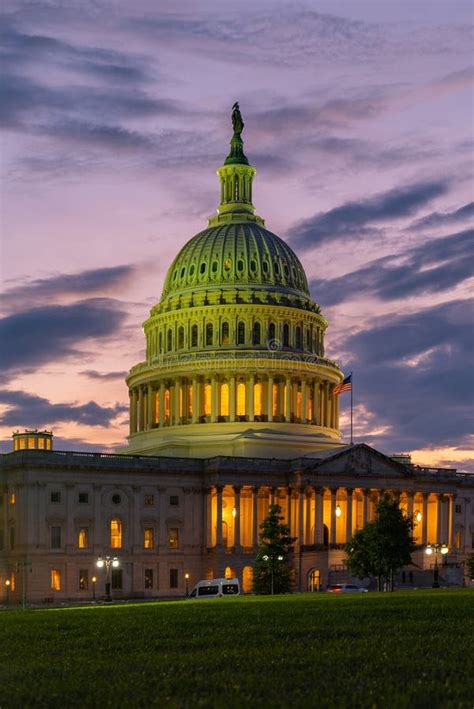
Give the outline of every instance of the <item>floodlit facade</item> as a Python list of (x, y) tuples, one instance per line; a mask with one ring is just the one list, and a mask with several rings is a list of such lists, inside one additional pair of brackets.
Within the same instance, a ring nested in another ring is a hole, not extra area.
[(168, 270), (161, 299), (145, 322), (146, 359), (132, 368), (127, 378), (130, 397), (130, 430), (127, 445), (114, 455), (53, 451), (51, 431), (14, 433), (14, 452), (0, 457), (0, 582), (4, 602), (45, 602), (98, 598), (104, 594), (106, 572), (95, 564), (99, 556), (117, 557), (118, 566), (109, 569), (113, 597), (163, 597), (184, 595), (186, 574), (190, 586), (204, 578), (239, 576), (244, 592), (252, 589), (252, 565), (258, 543), (259, 527), (273, 501), (278, 503), (296, 541), (291, 560), (298, 590), (315, 590), (331, 582), (346, 581), (343, 547), (354, 531), (373, 518), (377, 501), (384, 492), (396, 497), (407, 514), (414, 515), (417, 550), (413, 556), (414, 565), (400, 574), (399, 584), (428, 584), (433, 559), (423, 552), (428, 543), (448, 544), (440, 576), (445, 582), (462, 582), (462, 561), (474, 548), (474, 478), (456, 471), (421, 468), (403, 456), (388, 457), (364, 444), (348, 445), (340, 440), (338, 396), (333, 390), (344, 378), (337, 364), (324, 356), (324, 344), (328, 323), (311, 297), (302, 264), (286, 243), (267, 229), (251, 203), (255, 171), (243, 153), (241, 113), (235, 114), (230, 154), (218, 172), (221, 186), (220, 207), (206, 229), (191, 239), (180, 251)]

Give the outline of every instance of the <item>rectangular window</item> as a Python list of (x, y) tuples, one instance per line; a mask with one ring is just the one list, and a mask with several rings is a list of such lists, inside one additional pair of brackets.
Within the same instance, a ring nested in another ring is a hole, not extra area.
[(87, 569), (81, 569), (79, 572), (79, 589), (82, 590), (88, 590), (89, 586), (89, 574)]
[(10, 505), (15, 505), (16, 501), (16, 496), (15, 492), (11, 492), (9, 498)]
[(87, 527), (83, 527), (79, 529), (78, 538), (78, 548), (83, 549), (88, 548), (89, 544), (88, 543), (88, 533), (89, 531)]
[(460, 504), (456, 504), (455, 507), (455, 512), (458, 514), (462, 513), (462, 505)]
[(123, 574), (122, 569), (114, 569), (113, 567), (111, 575), (111, 581), (112, 589), (119, 590), (121, 590), (123, 586)]
[(9, 530), (9, 534), (10, 550), (14, 550), (15, 546), (15, 527), (13, 526), (11, 526)]
[(170, 528), (169, 531), (169, 548), (173, 549), (177, 549), (179, 546), (179, 532), (178, 528)]
[(154, 504), (154, 495), (150, 494), (148, 494), (144, 496), (144, 506), (153, 506)]
[(110, 525), (110, 544), (111, 548), (116, 549), (122, 548), (122, 524), (120, 520), (115, 518), (111, 520)]
[(38, 437), (38, 449), (44, 449), (45, 445), (43, 444), (45, 443), (44, 439), (40, 437), (39, 439)]
[(179, 506), (179, 497), (176, 495), (171, 495), (169, 499), (170, 506)]
[(57, 549), (61, 548), (61, 527), (59, 526), (52, 526), (51, 529), (51, 548), (53, 549)]
[(153, 587), (153, 569), (145, 569), (144, 576), (144, 585), (145, 589), (152, 589)]
[(78, 495), (78, 502), (82, 504), (87, 504), (89, 501), (89, 497), (87, 492), (80, 492)]
[(59, 570), (55, 569), (51, 569), (51, 590), (58, 591), (62, 590), (61, 589), (61, 574)]
[(61, 497), (60, 492), (56, 491), (55, 492), (51, 492), (50, 499), (51, 503), (60, 503), (61, 499)]
[(144, 548), (147, 549), (153, 549), (154, 545), (154, 529), (152, 528), (148, 528), (144, 529)]
[(173, 588), (178, 588), (178, 569), (170, 569), (170, 588), (175, 589)]

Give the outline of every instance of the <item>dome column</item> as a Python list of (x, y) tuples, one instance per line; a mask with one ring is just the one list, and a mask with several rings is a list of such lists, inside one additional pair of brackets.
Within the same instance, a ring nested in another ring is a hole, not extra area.
[(147, 391), (147, 430), (151, 430), (153, 426), (154, 398), (154, 391), (153, 386), (149, 383)]
[(324, 537), (323, 526), (323, 492), (321, 488), (317, 487), (315, 490), (315, 516), (314, 539), (314, 544), (323, 544)]
[(308, 398), (307, 383), (305, 379), (302, 379), (301, 386), (302, 406), (302, 410), (301, 415), (302, 423), (306, 423), (307, 418)]
[(177, 378), (174, 383), (173, 390), (173, 421), (174, 425), (180, 424), (180, 378)]
[(236, 379), (235, 375), (230, 376), (229, 401), (229, 421), (233, 423), (236, 419)]
[(218, 384), (217, 376), (212, 374), (211, 379), (211, 406), (210, 423), (216, 423), (218, 419), (219, 399)]
[(346, 488), (347, 501), (346, 502), (346, 544), (351, 539), (352, 535), (352, 516), (353, 494), (353, 489), (349, 488)]
[(330, 513), (330, 543), (335, 545), (336, 541), (336, 523), (337, 519), (336, 514), (336, 504), (337, 488), (332, 488), (330, 491), (331, 498)]
[(163, 428), (165, 421), (165, 385), (163, 381), (160, 382), (159, 397), (159, 426)]
[(199, 385), (198, 378), (194, 377), (192, 381), (192, 423), (195, 424), (199, 422)]
[(240, 505), (241, 495), (241, 486), (234, 486), (234, 506), (235, 510), (234, 523), (234, 546), (236, 549), (236, 551), (240, 551), (241, 544), (240, 541), (240, 521), (241, 509)]
[(285, 405), (284, 416), (286, 422), (291, 422), (291, 415), (292, 393), (292, 385), (291, 378), (287, 376), (285, 379)]
[(272, 423), (273, 420), (273, 394), (274, 380), (272, 375), (269, 375), (268, 380), (267, 387), (267, 420)]
[(143, 432), (144, 428), (144, 412), (143, 391), (143, 387), (139, 385), (138, 394), (138, 430)]
[(247, 399), (248, 403), (248, 421), (254, 421), (254, 395), (255, 375), (251, 374), (249, 378), (248, 385), (248, 395)]
[(252, 545), (255, 549), (258, 545), (258, 500), (259, 488), (255, 485), (252, 490), (253, 513), (252, 516), (252, 527), (253, 531), (252, 536)]

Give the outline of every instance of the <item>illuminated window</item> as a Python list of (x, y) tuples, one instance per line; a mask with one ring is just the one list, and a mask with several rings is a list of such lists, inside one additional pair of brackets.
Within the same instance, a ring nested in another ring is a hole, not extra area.
[(13, 571), (12, 570), (10, 577), (10, 591), (13, 592), (15, 591), (15, 575)]
[(147, 589), (152, 589), (153, 587), (153, 569), (146, 568), (144, 572), (144, 588)]
[(184, 348), (184, 327), (180, 326), (178, 330), (178, 348), (180, 349)]
[(56, 591), (60, 591), (61, 589), (61, 574), (59, 570), (55, 569), (51, 569), (50, 580), (51, 578), (51, 590)]
[(26, 442), (24, 438), (20, 438), (19, 441), (19, 449), (25, 449), (26, 447)]
[(242, 589), (244, 593), (250, 593), (253, 588), (253, 568), (250, 566), (246, 566), (243, 568), (242, 579)]
[(188, 393), (188, 417), (192, 417), (193, 405), (193, 386), (189, 384)]
[(283, 326), (283, 346), (289, 347), (289, 325), (285, 323)]
[(245, 344), (245, 326), (244, 322), (240, 322), (238, 323), (237, 332), (237, 343), (238, 345), (243, 344)]
[(154, 547), (154, 532), (153, 528), (148, 528), (144, 529), (144, 548), (147, 549), (153, 549)]
[(87, 527), (83, 527), (79, 529), (78, 536), (78, 548), (79, 548), (83, 549), (88, 548), (88, 529)]
[(263, 412), (263, 387), (261, 383), (254, 383), (254, 415), (260, 416)]
[(120, 520), (115, 518), (110, 521), (110, 547), (114, 549), (118, 549), (122, 548), (122, 524)]
[(197, 325), (193, 325), (191, 329), (191, 346), (193, 347), (197, 347), (198, 343), (198, 327)]
[(175, 549), (179, 548), (179, 529), (177, 528), (170, 528), (169, 531), (169, 535), (168, 539), (169, 539), (168, 545), (170, 549)]
[(278, 385), (274, 383), (273, 388), (273, 398), (272, 396), (273, 404), (273, 416), (277, 416), (278, 414)]
[(28, 448), (30, 449), (34, 449), (35, 447), (35, 438), (33, 437), (28, 437)]
[(239, 382), (237, 386), (237, 416), (245, 416), (246, 406), (246, 388), (245, 383)]
[(46, 438), (46, 448), (49, 450), (51, 450), (52, 446), (52, 440), (48, 438), (47, 440)]
[(455, 535), (455, 548), (459, 551), (462, 547), (463, 531), (461, 528), (456, 530)]
[(234, 569), (231, 568), (233, 567), (227, 566), (225, 569), (224, 574), (224, 578), (229, 579), (235, 578), (235, 574)]
[(229, 344), (230, 339), (229, 336), (229, 323), (225, 322), (222, 325), (222, 331), (221, 336), (222, 344), (225, 345)]
[(87, 569), (81, 569), (79, 572), (79, 589), (82, 590), (87, 590), (89, 586), (89, 573)]
[(259, 322), (255, 322), (253, 327), (252, 336), (252, 344), (255, 345), (260, 345), (261, 341), (261, 326)]
[(220, 391), (220, 416), (229, 416), (229, 385), (226, 383), (222, 383)]
[(53, 549), (57, 549), (61, 548), (61, 527), (59, 526), (52, 526), (51, 529), (51, 548)]
[(11, 492), (9, 498), (10, 505), (15, 505), (16, 501), (16, 496), (15, 492)]
[(43, 438), (39, 438), (38, 441), (38, 448), (40, 449), (44, 449), (45, 447), (45, 439)]
[(204, 415), (209, 416), (211, 413), (211, 401), (212, 393), (211, 384), (207, 382), (204, 386)]
[(208, 323), (206, 326), (206, 345), (208, 345), (208, 346), (213, 344), (213, 327), (212, 323)]
[(178, 588), (178, 569), (171, 569), (169, 570), (170, 578), (170, 588)]
[(297, 391), (296, 412), (297, 418), (301, 418), (302, 416), (302, 395), (301, 391)]
[(164, 395), (164, 406), (165, 422), (169, 423), (170, 417), (170, 393), (169, 389), (166, 389)]

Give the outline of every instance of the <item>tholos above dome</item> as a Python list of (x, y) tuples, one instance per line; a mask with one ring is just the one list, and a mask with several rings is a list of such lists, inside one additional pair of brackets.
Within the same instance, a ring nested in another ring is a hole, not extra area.
[(163, 297), (189, 290), (245, 286), (264, 286), (268, 288), (289, 289), (309, 296), (308, 284), (302, 265), (293, 251), (282, 239), (255, 222), (227, 224), (208, 228), (194, 236), (181, 250), (168, 270), (163, 289)]

